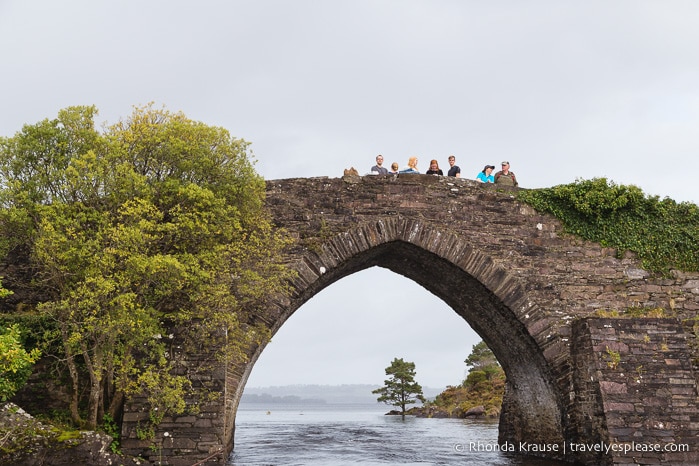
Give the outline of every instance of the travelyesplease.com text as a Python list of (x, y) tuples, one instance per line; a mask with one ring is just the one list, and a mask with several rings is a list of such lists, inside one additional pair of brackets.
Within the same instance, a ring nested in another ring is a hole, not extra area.
[(467, 452), (492, 452), (497, 451), (514, 453), (529, 454), (548, 452), (559, 452), (564, 454), (568, 452), (589, 453), (593, 452), (606, 454), (615, 453), (652, 452), (689, 452), (689, 444), (666, 443), (668, 444), (630, 442), (626, 443), (582, 443), (568, 442), (560, 444), (554, 443), (504, 442), (500, 444), (476, 441), (462, 444), (458, 443), (453, 445), (453, 450), (458, 453)]

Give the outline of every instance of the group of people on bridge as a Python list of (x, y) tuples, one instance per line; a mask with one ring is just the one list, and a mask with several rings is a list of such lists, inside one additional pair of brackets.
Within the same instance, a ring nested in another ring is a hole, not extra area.
[[(476, 180), (486, 183), (492, 183), (510, 186), (518, 186), (518, 182), (514, 173), (510, 169), (510, 165), (508, 161), (501, 162), (501, 170), (493, 174), (496, 166), (490, 165), (485, 165), (484, 169), (476, 175)], [(384, 157), (380, 154), (376, 156), (376, 164), (371, 169), (371, 175), (410, 174), (421, 174), (417, 167), (418, 161), (418, 157), (414, 156), (410, 157), (406, 167), (399, 170), (399, 166), (397, 162), (393, 162), (389, 169), (383, 166)], [(448, 162), (450, 167), (447, 172), (447, 176), (461, 178), (461, 168), (455, 164), (455, 155), (449, 155)], [(445, 176), (436, 159), (430, 160), (430, 167), (424, 174)]]

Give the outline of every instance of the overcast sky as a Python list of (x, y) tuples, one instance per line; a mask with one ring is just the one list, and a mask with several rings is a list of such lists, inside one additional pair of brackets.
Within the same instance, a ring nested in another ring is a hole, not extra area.
[[(409, 155), (418, 155), (423, 173), (433, 157), (445, 168), (452, 153), (465, 176), (472, 179), (486, 165), (508, 160), (522, 187), (542, 187), (596, 177), (639, 186), (648, 194), (696, 203), (699, 199), (699, 5), (696, 0), (479, 1), (455, 0), (134, 1), (54, 1), (0, 0), (0, 136), (12, 136), (25, 124), (56, 117), (59, 109), (75, 105), (97, 105), (100, 122), (113, 123), (130, 114), (133, 106), (153, 102), (208, 124), (226, 128), (235, 136), (251, 142), (259, 173), (267, 179), (318, 176), (338, 177), (350, 165), (367, 174), (377, 153), (405, 167)], [(341, 280), (315, 297), (290, 318), (263, 353), (249, 381), (250, 387), (295, 383), (383, 383), (385, 367), (397, 356), (416, 363), (418, 383), (433, 387), (457, 384), (463, 379), (466, 357), (479, 338), (442, 302), (412, 282), (384, 270), (372, 269)]]

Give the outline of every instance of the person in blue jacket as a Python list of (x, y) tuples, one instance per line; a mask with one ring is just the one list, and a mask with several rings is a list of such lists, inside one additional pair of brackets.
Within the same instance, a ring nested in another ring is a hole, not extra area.
[(398, 172), (401, 174), (418, 174), (420, 173), (418, 169), (417, 168), (418, 158), (415, 156), (413, 156), (409, 158), (407, 167), (406, 167)]
[(494, 177), (492, 174), (493, 170), (494, 170), (495, 166), (490, 165), (486, 165), (483, 170), (479, 173), (478, 174), (476, 178), (480, 181), (486, 183), (493, 183), (495, 182)]

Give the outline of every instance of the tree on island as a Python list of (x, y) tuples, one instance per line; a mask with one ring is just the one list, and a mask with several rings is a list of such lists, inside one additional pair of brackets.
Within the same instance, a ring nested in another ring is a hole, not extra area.
[(394, 358), (390, 366), (385, 369), (386, 376), (392, 376), (384, 381), (384, 386), (372, 391), (372, 393), (381, 395), (376, 400), (400, 408), (402, 418), (404, 418), (406, 411), (406, 406), (417, 402), (418, 400), (424, 403), (425, 399), (423, 395), (422, 388), (415, 380), (415, 364), (412, 362), (406, 362), (401, 358)]
[(463, 386), (472, 386), (483, 380), (491, 380), (495, 378), (504, 378), (504, 372), (492, 351), (483, 340), (477, 344), (473, 345), (471, 354), (465, 360), (466, 365), (470, 367), (468, 375), (464, 381)]
[(427, 403), (425, 413), (429, 417), (439, 415), (445, 415), (449, 417), (466, 417), (468, 413), (481, 412), (489, 417), (496, 417), (500, 415), (504, 391), (506, 376), (496, 357), (484, 341), (472, 346), (472, 351), (464, 362), (470, 367), (466, 376), (462, 383), (457, 386), (449, 386), (432, 401)]

